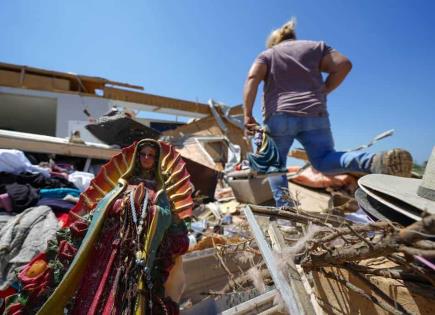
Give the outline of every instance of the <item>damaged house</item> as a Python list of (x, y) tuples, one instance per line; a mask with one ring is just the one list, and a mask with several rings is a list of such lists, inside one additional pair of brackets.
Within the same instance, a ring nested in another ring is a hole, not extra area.
[[(188, 221), (189, 237), (188, 252), (182, 256), (186, 287), (180, 301), (181, 314), (433, 314), (435, 309), (434, 247), (435, 208), (433, 200), (423, 204), (410, 204), (387, 194), (377, 185), (381, 180), (372, 177), (373, 181), (351, 175), (326, 176), (309, 167), (289, 167), (288, 173), (290, 197), (295, 201), (294, 207), (278, 208), (269, 206), (271, 195), (266, 174), (245, 173), (234, 169), (252, 150), (251, 143), (243, 137), (242, 106), (228, 107), (212, 100), (206, 104), (143, 93), (142, 87), (101, 78), (0, 63), (0, 149), (15, 154), (8, 161), (16, 162), (17, 173), (36, 169), (23, 153), (50, 155), (43, 164), (61, 184), (62, 202), (43, 197), (55, 184), (46, 179), (16, 174), (3, 175), (4, 186), (21, 182), (31, 197), (13, 200), (11, 212), (5, 196), (1, 192), (0, 239), (2, 285), (0, 289), (0, 312), (4, 310), (3, 298), (14, 293), (13, 279), (16, 268), (28, 263), (34, 255), (47, 250), (44, 238), (31, 252), (21, 252), (34, 240), (26, 239), (24, 230), (33, 237), (45, 223), (44, 237), (49, 239), (67, 219), (65, 215), (76, 205), (101, 200), (103, 193), (115, 186), (108, 175), (123, 173), (118, 170), (126, 158), (132, 159), (128, 146), (131, 142), (146, 137), (163, 140), (171, 144), (172, 165), (178, 163), (180, 153), (197, 194), (185, 196), (193, 213)], [(139, 118), (135, 113), (147, 111), (191, 118), (188, 122)], [(82, 160), (81, 164), (61, 162), (57, 157), (71, 157)], [(293, 151), (291, 156), (306, 160), (305, 152)], [(93, 179), (93, 171), (108, 180), (96, 183)], [(100, 166), (115, 156), (111, 169)], [(427, 170), (435, 170), (435, 150), (433, 161)], [(414, 181), (420, 185), (425, 182), (416, 175)], [(21, 213), (12, 213), (16, 205), (20, 206)], [(47, 207), (60, 208), (51, 214)], [(175, 183), (172, 188), (182, 188)], [(180, 181), (185, 184), (187, 176)]]
[[(243, 131), (240, 124), (241, 106), (230, 108), (211, 101), (207, 104), (154, 95), (141, 92), (142, 87), (100, 78), (9, 64), (0, 63), (0, 115), (2, 119), (0, 123), (0, 144), (2, 148), (9, 148), (38, 153), (49, 153), (93, 159), (108, 159), (117, 151), (115, 144), (122, 147), (142, 138), (157, 138), (161, 136), (177, 146), (183, 157), (193, 161), (188, 166), (193, 173), (203, 165), (208, 170), (202, 173), (214, 181), (201, 190), (203, 194), (212, 197), (219, 171), (222, 171), (229, 155), (238, 162), (250, 149), (249, 143), (243, 139)], [(190, 118), (192, 122), (187, 124), (174, 121), (140, 118), (134, 113), (149, 112)], [(104, 119), (114, 108), (129, 113), (133, 113), (132, 117), (116, 117)], [(91, 161), (87, 160), (84, 170), (88, 170)], [(81, 141), (93, 144), (86, 146), (80, 146)], [(100, 124), (95, 120), (101, 116)], [(105, 147), (102, 143), (112, 145)]]

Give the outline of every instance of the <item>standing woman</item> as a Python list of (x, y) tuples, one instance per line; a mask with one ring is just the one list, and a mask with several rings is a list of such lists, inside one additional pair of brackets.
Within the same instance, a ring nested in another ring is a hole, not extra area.
[[(348, 58), (321, 41), (296, 40), (295, 20), (291, 19), (281, 27), (273, 31), (269, 36), (267, 42), (267, 50), (263, 51), (255, 60), (250, 69), (244, 88), (244, 122), (248, 134), (253, 134), (257, 123), (253, 115), (253, 107), (260, 82), (264, 81), (263, 105), (263, 118), (271, 137), (278, 147), (281, 166), (285, 167), (288, 153), (295, 138), (304, 146), (310, 161), (314, 168), (323, 173), (332, 174), (349, 172), (380, 173), (409, 177), (411, 173), (412, 158), (408, 151), (397, 149), (378, 154), (359, 152), (341, 152), (335, 151), (333, 138), (331, 131), (327, 108), (327, 95), (337, 88), (343, 81), (353, 66)], [(277, 207), (290, 205), (284, 195), (288, 185), (286, 175), (269, 177), (270, 184)], [(328, 73), (325, 82), (322, 77), (322, 72)]]

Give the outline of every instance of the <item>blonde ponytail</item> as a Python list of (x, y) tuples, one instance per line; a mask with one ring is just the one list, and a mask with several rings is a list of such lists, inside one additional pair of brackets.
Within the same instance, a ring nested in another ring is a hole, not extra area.
[(266, 43), (266, 47), (269, 48), (273, 47), (273, 46), (278, 44), (283, 41), (289, 39), (295, 39), (296, 37), (295, 31), (296, 25), (296, 18), (292, 17), (289, 21), (279, 28), (272, 31), (268, 37)]

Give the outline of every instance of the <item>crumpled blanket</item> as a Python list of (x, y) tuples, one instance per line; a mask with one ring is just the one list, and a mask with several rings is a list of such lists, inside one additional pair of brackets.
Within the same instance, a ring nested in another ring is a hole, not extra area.
[(54, 238), (59, 226), (56, 216), (48, 206), (31, 207), (13, 217), (0, 229), (0, 290), (4, 290), (14, 281), (16, 274), (19, 268), (27, 263), (38, 253), (47, 249), (47, 241)]
[(0, 231), (4, 225), (6, 225), (9, 220), (15, 216), (15, 214), (12, 214), (8, 212), (0, 211)]
[(286, 168), (280, 165), (280, 158), (278, 149), (275, 143), (264, 131), (259, 134), (262, 136), (261, 141), (261, 146), (259, 146), (259, 150), (254, 154), (250, 153), (247, 157), (249, 162), (249, 165), (251, 169), (259, 174), (282, 173), (288, 172)]
[(50, 177), (48, 169), (41, 167), (37, 165), (32, 165), (31, 163), (22, 151), (18, 150), (10, 149), (0, 149), (0, 172), (4, 172), (14, 174), (19, 174), (24, 172), (39, 173), (43, 174), (46, 177)]
[(76, 171), (68, 175), (68, 181), (72, 183), (82, 192), (86, 190), (89, 186), (91, 181), (95, 177), (94, 174), (86, 172)]

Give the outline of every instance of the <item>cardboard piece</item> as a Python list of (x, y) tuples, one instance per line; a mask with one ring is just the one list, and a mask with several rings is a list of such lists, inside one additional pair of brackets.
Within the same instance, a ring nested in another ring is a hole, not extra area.
[(257, 204), (261, 204), (274, 198), (267, 178), (248, 178), (246, 179), (229, 179), (228, 182), (230, 186), (233, 190), (234, 195), (238, 202), (242, 203)]

